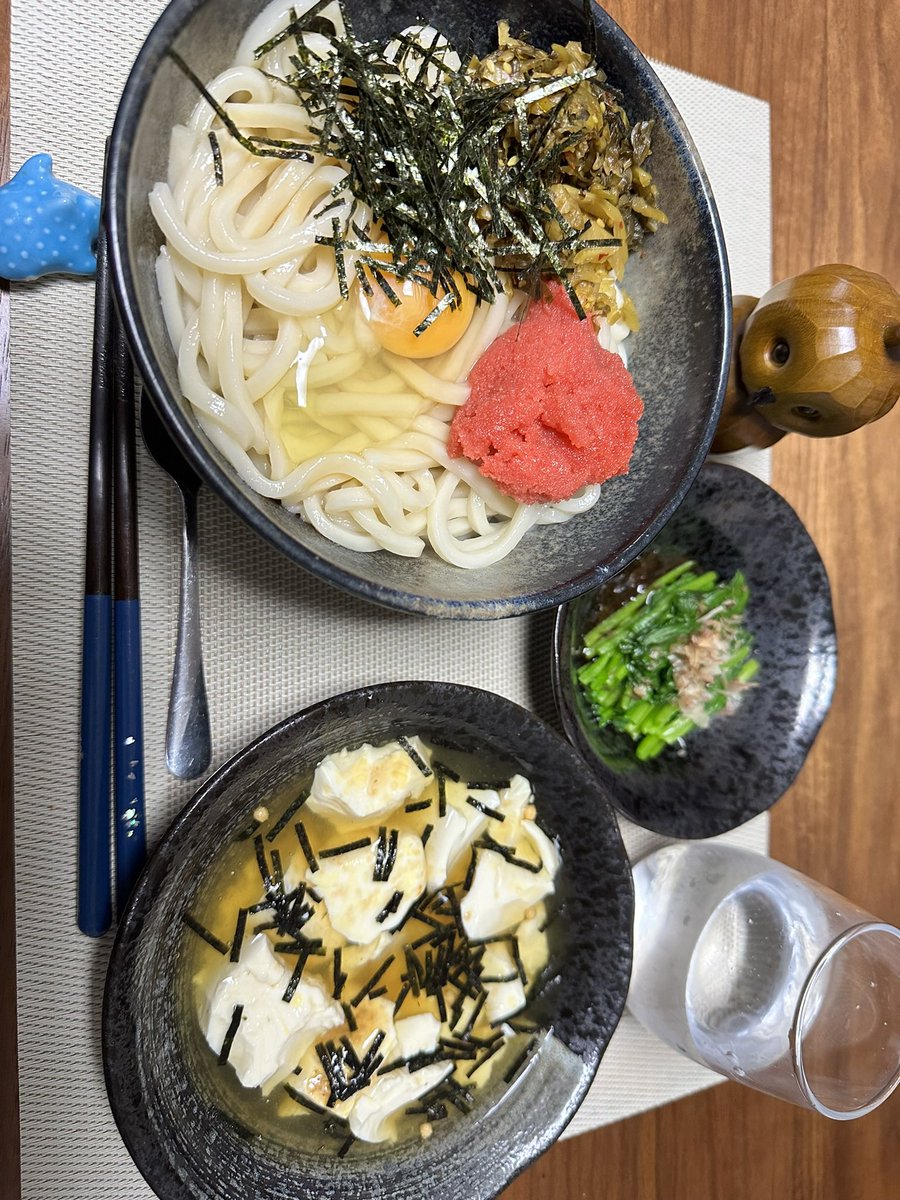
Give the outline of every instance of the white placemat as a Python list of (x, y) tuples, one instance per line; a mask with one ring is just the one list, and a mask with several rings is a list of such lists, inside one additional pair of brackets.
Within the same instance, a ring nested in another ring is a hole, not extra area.
[[(74, 925), (81, 601), (93, 287), (89, 283), (58, 280), (16, 288), (13, 303), (13, 526), (19, 1028), (24, 1197), (28, 1200), (146, 1200), (151, 1195), (118, 1138), (107, 1104), (100, 1061), (99, 1018), (109, 937), (95, 943), (79, 935)], [(469, 625), (390, 613), (345, 596), (294, 567), (255, 537), (211, 495), (201, 501), (203, 622), (216, 764), (278, 720), (315, 700), (351, 687), (396, 678), (448, 679), (495, 690), (551, 718), (549, 615)], [(59, 176), (98, 192), (104, 143), (130, 63), (162, 5), (158, 0), (121, 4), (91, 0), (24, 0), (13, 7), (12, 77), (13, 168), (40, 149), (52, 152)], [(735, 291), (761, 295), (770, 285), (769, 122), (766, 104), (661, 65), (659, 72), (692, 131), (714, 187), (728, 246)], [(151, 846), (193, 789), (168, 777), (163, 760), (165, 714), (174, 645), (180, 535), (175, 491), (141, 451), (139, 458), (148, 833)], [(717, 1077), (671, 1053), (626, 1016), (612, 1042), (595, 1085), (570, 1130), (573, 1134), (660, 1104), (714, 1083)], [(767, 821), (759, 818), (732, 837), (758, 850), (767, 846)], [(653, 846), (651, 835), (626, 827), (625, 838), (633, 856)], [(767, 478), (768, 455), (745, 455), (743, 465)]]

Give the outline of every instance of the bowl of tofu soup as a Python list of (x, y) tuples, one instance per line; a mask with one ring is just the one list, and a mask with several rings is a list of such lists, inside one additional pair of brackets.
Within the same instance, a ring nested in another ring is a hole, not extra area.
[(558, 1137), (588, 1090), (624, 1006), (630, 973), (633, 896), (629, 863), (603, 788), (571, 747), (528, 711), (490, 692), (448, 683), (398, 682), (365, 688), (326, 700), (290, 718), (251, 743), (206, 782), (169, 829), (149, 862), (120, 924), (108, 971), (103, 1018), (103, 1057), (111, 1106), (125, 1143), (146, 1180), (163, 1199), (310, 1196), (326, 1200), (361, 1197), (492, 1198)]

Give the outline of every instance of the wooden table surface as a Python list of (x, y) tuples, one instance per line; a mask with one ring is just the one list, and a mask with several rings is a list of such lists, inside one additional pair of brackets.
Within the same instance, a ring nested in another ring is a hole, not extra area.
[[(780, 279), (821, 263), (846, 262), (878, 272), (900, 286), (900, 69), (900, 7), (895, 0), (793, 0), (605, 0), (608, 9), (646, 54), (764, 99), (772, 105), (774, 277)], [(801, 515), (822, 553), (833, 587), (841, 664), (834, 705), (803, 772), (773, 814), (772, 853), (822, 881), (884, 918), (900, 924), (900, 694), (894, 665), (900, 610), (900, 408), (880, 423), (846, 438), (817, 442), (792, 435), (774, 449), (774, 483)], [(504, 1200), (893, 1200), (900, 1180), (900, 1095), (860, 1122), (833, 1123), (729, 1083), (702, 1094), (556, 1146), (507, 1190)], [(0, 1200), (16, 1197), (16, 1097), (12, 920), (8, 448), (9, 394), (6, 385), (6, 296), (0, 297), (0, 950)], [(8, 0), (0, 0), (0, 171), (6, 164), (8, 100)]]

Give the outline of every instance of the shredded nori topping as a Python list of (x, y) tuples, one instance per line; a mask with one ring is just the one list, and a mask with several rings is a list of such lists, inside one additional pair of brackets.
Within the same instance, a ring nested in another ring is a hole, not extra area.
[(243, 1005), (239, 1004), (234, 1006), (230, 1023), (227, 1030), (217, 1059), (218, 1065), (225, 1065), (228, 1060), (232, 1046), (242, 1019), (244, 1009)]
[(427, 843), (428, 839), (433, 831), (433, 824), (428, 824), (423, 831), (421, 839), (424, 848)]
[(318, 861), (312, 849), (304, 824), (301, 821), (295, 824), (295, 830), (303, 853), (308, 865), (310, 871), (314, 873), (318, 870)]
[(241, 908), (238, 913), (230, 956), (230, 962), (238, 962), (240, 957), (246, 926), (248, 911), (246, 908)]
[(433, 760), (433, 766), (436, 773), (450, 779), (455, 782), (459, 782), (462, 776), (457, 772), (442, 762), (437, 760)]
[(505, 1041), (501, 1034), (500, 1038), (491, 1043), (484, 1051), (466, 1073), (466, 1078), (471, 1078), (497, 1053), (503, 1048)]
[(406, 812), (410, 813), (423, 810), (429, 808), (433, 802), (429, 799), (408, 803), (405, 807)]
[(208, 136), (211, 148), (214, 166), (214, 174), (216, 185), (220, 187), (224, 185), (224, 176), (222, 159), (220, 146), (215, 132), (210, 131)]
[(481, 791), (494, 791), (498, 792), (510, 788), (510, 779), (505, 780), (489, 781), (467, 781), (466, 786), (469, 790)]
[(375, 918), (377, 923), (383, 923), (391, 915), (396, 913), (402, 900), (403, 893), (399, 891), (395, 891), (388, 902)]
[(342, 845), (328, 849), (320, 850), (319, 855), (321, 859), (339, 856), (371, 845), (371, 837), (365, 837)]
[(507, 1071), (504, 1076), (504, 1082), (508, 1084), (519, 1074), (534, 1051), (537, 1044), (537, 1038), (533, 1036), (520, 1055), (514, 1061)]
[(229, 952), (229, 946), (188, 913), (182, 913), (182, 919), (184, 923), (188, 928), (219, 953), (226, 956)]
[(337, 948), (334, 952), (333, 959), (333, 986), (332, 997), (337, 1000), (340, 1000), (344, 985), (347, 979), (347, 974), (343, 972), (341, 968), (342, 952), (341, 948)]
[(349, 1134), (336, 1152), (338, 1158), (345, 1158), (354, 1143), (357, 1139), (355, 1135)]
[(395, 956), (391, 953), (377, 969), (373, 975), (351, 1002), (351, 1007), (356, 1008), (371, 993), (375, 986), (386, 972), (391, 964), (394, 960)]
[(367, 1086), (383, 1060), (383, 1055), (378, 1052), (385, 1037), (384, 1031), (378, 1030), (361, 1061), (351, 1045), (351, 1054), (343, 1042), (330, 1041), (317, 1044), (315, 1048), (329, 1085), (330, 1093), (327, 1105), (330, 1110), (338, 1101), (348, 1099)]
[(389, 838), (386, 827), (382, 826), (379, 830), (378, 838), (376, 842), (376, 852), (373, 876), (373, 882), (384, 882), (388, 881), (395, 865), (399, 835), (397, 829), (391, 829)]
[(431, 768), (424, 760), (412, 744), (404, 735), (400, 735), (397, 740), (400, 745), (423, 776), (427, 778), (432, 776), (433, 772)]
[(266, 839), (270, 842), (274, 841), (287, 826), (308, 798), (308, 793), (301, 793), (288, 807), (273, 827), (266, 835)]
[[(471, 795), (467, 795), (466, 802), (478, 811), (491, 818), (501, 822), (505, 820), (504, 814), (479, 800), (475, 797)], [(478, 786), (483, 789), (483, 784)]]
[[(390, 255), (390, 273), (395, 280), (416, 279), (436, 297), (435, 307), (415, 331), (424, 332), (443, 306), (460, 304), (458, 279), (483, 302), (505, 290), (504, 273), (514, 273), (518, 284), (535, 293), (542, 275), (560, 278), (579, 316), (585, 313), (569, 278), (577, 255), (583, 260), (621, 240), (587, 236), (565, 219), (550, 190), (560, 179), (560, 162), (572, 137), (550, 138), (566, 98), (585, 82), (605, 79), (595, 60), (538, 86), (527, 76), (500, 82), (446, 67), (444, 42), (415, 50), (437, 77), (432, 85), (423, 64), (414, 83), (387, 57), (381, 44), (358, 39), (344, 10), (345, 33), (338, 33), (316, 6), (300, 16), (293, 12), (285, 29), (254, 52), (258, 60), (287, 38), (297, 38), (289, 72), (279, 81), (294, 91), (309, 117), (309, 142), (244, 134), (176, 52), (167, 52), (211, 106), (230, 134), (252, 155), (310, 160), (312, 151), (341, 161), (347, 174), (332, 187), (332, 197), (345, 190), (370, 207), (388, 242), (372, 242), (373, 233), (353, 241), (335, 218), (332, 237), (316, 240), (333, 246), (342, 296), (348, 295), (345, 252), (357, 254), (389, 299), (393, 291), (373, 254)], [(312, 49), (302, 40), (305, 32), (315, 32), (329, 44), (326, 54)], [(539, 101), (561, 92), (560, 101), (544, 111)], [(355, 203), (346, 225), (354, 223)]]
[(312, 1112), (322, 1116), (327, 1115), (327, 1110), (313, 1101), (313, 1100), (287, 1083), (282, 1086), (286, 1093), (298, 1104)]

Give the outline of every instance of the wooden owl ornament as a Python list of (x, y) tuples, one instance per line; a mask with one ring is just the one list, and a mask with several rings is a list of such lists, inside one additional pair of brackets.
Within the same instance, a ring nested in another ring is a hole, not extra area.
[(887, 414), (900, 396), (900, 295), (884, 277), (851, 266), (837, 264), (818, 267), (777, 285), (758, 300), (749, 296), (734, 297), (734, 345), (725, 402), (711, 450), (720, 454), (748, 446), (769, 447), (790, 431), (818, 438), (846, 434)]

